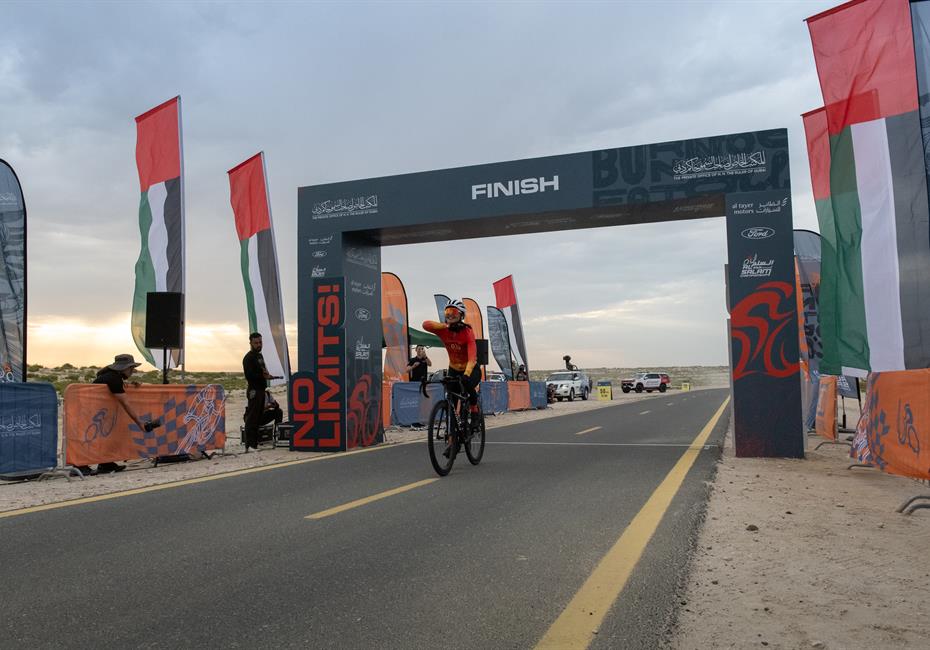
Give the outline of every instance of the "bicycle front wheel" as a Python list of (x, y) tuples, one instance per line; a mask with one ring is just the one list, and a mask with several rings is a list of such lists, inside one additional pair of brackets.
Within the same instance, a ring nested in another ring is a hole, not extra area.
[(479, 411), (477, 415), (472, 417), (477, 417), (477, 422), (471, 425), (473, 428), (471, 434), (465, 446), (466, 457), (473, 466), (479, 464), (483, 456), (485, 445), (485, 424), (483, 412)]
[(450, 417), (449, 404), (447, 400), (441, 400), (434, 405), (430, 415), (428, 427), (428, 445), (430, 461), (434, 469), (439, 476), (446, 476), (453, 465), (457, 449), (454, 442), (454, 438), (450, 429)]

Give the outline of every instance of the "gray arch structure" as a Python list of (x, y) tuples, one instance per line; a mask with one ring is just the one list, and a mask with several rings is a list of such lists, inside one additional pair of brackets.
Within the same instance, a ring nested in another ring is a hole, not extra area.
[(292, 450), (339, 451), (381, 442), (381, 246), (726, 216), (728, 253), (727, 291), (730, 320), (732, 411), (737, 456), (803, 457), (797, 311), (787, 130), (775, 129), (301, 187), (298, 191), (298, 370), (291, 379)]

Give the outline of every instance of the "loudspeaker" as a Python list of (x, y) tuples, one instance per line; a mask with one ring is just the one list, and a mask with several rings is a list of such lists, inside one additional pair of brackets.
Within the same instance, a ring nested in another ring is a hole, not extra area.
[(477, 365), (481, 366), (489, 364), (489, 348), (487, 339), (476, 339), (477, 357)]
[(146, 347), (154, 349), (166, 348), (173, 349), (182, 348), (183, 317), (183, 294), (175, 292), (147, 292), (145, 332), (144, 343)]

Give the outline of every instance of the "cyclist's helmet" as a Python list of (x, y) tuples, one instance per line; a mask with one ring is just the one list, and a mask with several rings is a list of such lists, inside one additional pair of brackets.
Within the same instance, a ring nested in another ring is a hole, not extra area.
[(444, 309), (446, 310), (452, 308), (457, 309), (464, 319), (466, 312), (466, 308), (464, 304), (461, 300), (457, 299), (451, 299), (446, 305)]

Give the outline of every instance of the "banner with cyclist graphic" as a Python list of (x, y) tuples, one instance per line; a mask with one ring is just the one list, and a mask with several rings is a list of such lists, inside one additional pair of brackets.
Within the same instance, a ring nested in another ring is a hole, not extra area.
[(161, 425), (148, 433), (137, 426), (105, 385), (89, 384), (71, 384), (65, 390), (62, 423), (66, 446), (66, 461), (73, 466), (189, 453), (224, 447), (226, 438), (225, 406), (226, 396), (222, 386), (213, 384), (201, 385), (144, 385), (137, 387), (127, 386), (125, 395), (136, 414), (143, 421), (159, 421)]
[(857, 453), (860, 458), (864, 457), (874, 466), (886, 472), (923, 480), (930, 479), (930, 397), (930, 369), (914, 369), (916, 370), (870, 373), (862, 420), (869, 454)]
[(26, 212), (23, 194), (18, 178), (10, 165), (0, 158), (0, 325), (0, 382), (25, 382), (26, 338), (25, 322), (26, 310)]
[(0, 402), (4, 406), (0, 419), (0, 475), (16, 476), (54, 468), (56, 464), (56, 454), (58, 438), (58, 405), (56, 392), (50, 383), (0, 383)]

